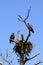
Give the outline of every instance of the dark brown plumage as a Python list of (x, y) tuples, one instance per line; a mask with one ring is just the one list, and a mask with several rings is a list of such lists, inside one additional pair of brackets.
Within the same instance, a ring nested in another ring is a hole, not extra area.
[(10, 43), (14, 41), (15, 36), (13, 32), (10, 36), (10, 41), (9, 39)]
[(34, 31), (31, 25), (28, 23), (27, 26), (30, 32), (31, 31), (33, 34), (34, 32)]

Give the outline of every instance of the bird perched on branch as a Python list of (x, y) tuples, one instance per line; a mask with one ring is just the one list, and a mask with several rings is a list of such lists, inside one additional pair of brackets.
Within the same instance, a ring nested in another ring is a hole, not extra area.
[(34, 31), (32, 27), (33, 26), (28, 23), (27, 26), (30, 32), (31, 31), (33, 34), (34, 32)]
[(10, 36), (10, 40), (9, 38), (10, 43), (14, 41), (15, 36), (13, 32), (12, 33)]

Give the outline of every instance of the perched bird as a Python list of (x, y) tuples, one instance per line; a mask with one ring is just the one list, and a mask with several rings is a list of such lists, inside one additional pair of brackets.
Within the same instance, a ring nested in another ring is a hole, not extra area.
[(34, 32), (34, 31), (31, 25), (28, 23), (27, 26), (30, 32), (31, 31), (33, 34)]
[(10, 43), (14, 41), (15, 36), (13, 32), (12, 33), (10, 36), (10, 40), (9, 38)]

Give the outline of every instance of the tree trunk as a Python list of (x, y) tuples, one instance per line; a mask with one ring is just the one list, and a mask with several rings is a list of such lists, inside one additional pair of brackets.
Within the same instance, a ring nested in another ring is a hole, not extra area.
[(21, 54), (20, 57), (20, 65), (24, 65), (24, 54)]
[(20, 60), (20, 65), (24, 65), (24, 56), (23, 45), (23, 41), (21, 44), (21, 49)]

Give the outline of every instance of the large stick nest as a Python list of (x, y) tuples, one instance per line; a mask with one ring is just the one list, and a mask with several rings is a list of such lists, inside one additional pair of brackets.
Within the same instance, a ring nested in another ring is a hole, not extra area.
[(21, 42), (23, 41), (18, 41), (20, 42), (16, 43), (13, 49), (15, 52), (21, 54), (21, 44), (23, 43), (23, 49), (24, 55), (26, 53), (30, 53), (33, 47), (33, 45), (29, 40), (27, 43)]

